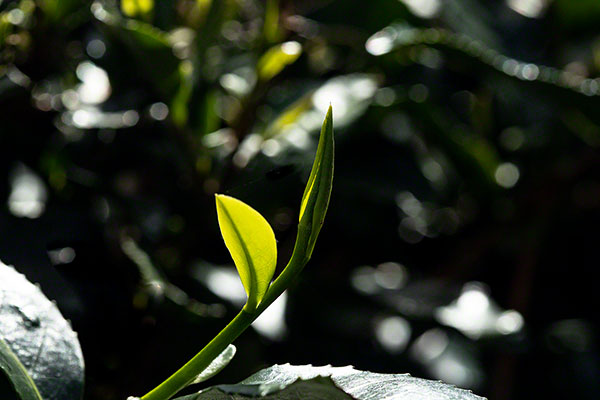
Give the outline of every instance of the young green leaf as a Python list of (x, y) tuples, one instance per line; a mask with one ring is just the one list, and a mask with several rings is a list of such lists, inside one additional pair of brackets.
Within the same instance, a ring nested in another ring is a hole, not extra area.
[(226, 245), (233, 259), (248, 297), (245, 309), (252, 312), (261, 301), (267, 290), (275, 270), (277, 255), (276, 241), (273, 230), (261, 214), (240, 200), (224, 195), (216, 195), (217, 212), (220, 229)]
[[(226, 349), (247, 327), (289, 287), (309, 259), (327, 210), (332, 186), (334, 154), (334, 142), (332, 124), (332, 111), (330, 106), (324, 122), (313, 168), (302, 200), (299, 227), (296, 242), (292, 256), (286, 267), (271, 285), (270, 281), (276, 265), (276, 243), (272, 229), (260, 214), (244, 203), (228, 196), (216, 195), (217, 210), (220, 228), (226, 244), (233, 258), (248, 296), (248, 300), (244, 308), (224, 329), (187, 363), (162, 383), (142, 397), (142, 400), (166, 400), (193, 381), (207, 369)], [(319, 391), (318, 398), (330, 398)]]
[(332, 188), (334, 164), (334, 144), (332, 111), (332, 107), (330, 106), (323, 123), (316, 155), (310, 175), (301, 202), (299, 222), (299, 235), (308, 235), (306, 251), (306, 259), (310, 258), (319, 233), (324, 221), (330, 198)]

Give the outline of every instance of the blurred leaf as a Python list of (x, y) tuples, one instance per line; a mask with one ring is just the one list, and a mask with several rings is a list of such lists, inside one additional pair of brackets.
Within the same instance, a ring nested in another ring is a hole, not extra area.
[(206, 12), (203, 26), (199, 30), (197, 34), (197, 61), (198, 65), (203, 65), (206, 50), (214, 43), (219, 36), (223, 25), (237, 11), (238, 3), (232, 0), (225, 0), (215, 1), (211, 0), (205, 1), (199, 0), (197, 4), (204, 10), (209, 7), (208, 11)]
[(151, 13), (154, 7), (154, 0), (121, 0), (121, 9), (124, 14), (129, 17), (142, 16)]
[(219, 100), (218, 92), (215, 90), (211, 90), (206, 93), (200, 108), (197, 112), (198, 122), (198, 134), (202, 136), (215, 131), (220, 127), (220, 119), (215, 111), (218, 107), (217, 104)]
[(281, 72), (286, 66), (295, 62), (302, 53), (302, 46), (299, 42), (293, 41), (289, 41), (275, 46), (266, 51), (264, 55), (259, 60), (257, 66), (258, 76), (261, 81), (268, 81)]
[(260, 371), (236, 385), (221, 385), (204, 390), (197, 394), (182, 397), (177, 400), (194, 400), (241, 399), (255, 397), (263, 397), (271, 399), (343, 399), (368, 400), (390, 399), (467, 400), (480, 400), (484, 398), (475, 395), (468, 391), (437, 381), (433, 381), (412, 377), (407, 374), (382, 374), (356, 370), (352, 366), (342, 367), (334, 367), (330, 366), (316, 367), (310, 365), (296, 366), (288, 364), (276, 365)]
[(315, 90), (311, 90), (305, 93), (284, 110), (277, 118), (265, 128), (263, 135), (267, 139), (284, 133), (291, 127), (298, 126), (308, 132), (317, 131), (321, 124), (320, 117), (315, 117), (327, 111), (330, 104), (336, 109), (336, 127), (344, 127), (354, 122), (364, 114), (371, 103), (378, 86), (374, 75), (357, 73), (346, 75), (337, 76), (327, 81)]
[(465, 130), (459, 128), (445, 131), (446, 136), (445, 140), (448, 146), (447, 149), (449, 153), (454, 153), (455, 160), (466, 166), (464, 168), (471, 168), (479, 171), (481, 177), (491, 185), (495, 185), (495, 173), (500, 163), (499, 159), (494, 146), (481, 136), (469, 133)]
[(266, 41), (270, 43), (274, 43), (280, 40), (281, 34), (279, 27), (279, 0), (267, 0), (265, 6), (265, 14), (263, 31)]
[(167, 34), (154, 26), (137, 20), (122, 18), (116, 10), (109, 7), (104, 7), (98, 3), (94, 3), (93, 11), (97, 19), (104, 23), (106, 27), (110, 28), (109, 32), (120, 42), (127, 47), (135, 63), (136, 70), (168, 99), (175, 95), (180, 83), (180, 61), (175, 57)]
[(255, 210), (241, 201), (225, 195), (216, 195), (216, 201), (219, 224), (225, 243), (233, 259), (248, 297), (246, 308), (253, 310), (259, 304), (267, 290), (275, 270), (277, 258), (277, 250), (275, 237), (272, 229), (267, 221)]
[[(154, 298), (167, 301), (167, 305), (171, 304), (177, 309), (183, 309), (194, 317), (198, 317), (205, 318), (219, 313), (211, 310), (211, 307), (192, 298), (183, 290), (169, 281), (153, 263), (148, 254), (141, 249), (134, 240), (128, 237), (121, 238), (121, 247), (126, 256), (137, 266), (143, 287), (147, 295), (153, 296)], [(161, 305), (165, 304), (160, 300)]]
[(275, 136), (282, 132), (291, 125), (297, 122), (300, 117), (306, 112), (312, 109), (313, 105), (312, 100), (312, 93), (303, 96), (288, 107), (272, 122), (267, 127), (264, 131), (263, 136), (266, 138), (270, 138)]
[(180, 84), (171, 102), (171, 117), (176, 126), (182, 128), (187, 124), (189, 115), (188, 110), (188, 105), (193, 91), (192, 68), (191, 63), (187, 62), (182, 62), (180, 65), (178, 70), (180, 78), (179, 80)]
[(208, 367), (193, 380), (190, 384), (200, 383), (205, 381), (209, 379), (218, 374), (221, 370), (227, 366), (234, 357), (236, 353), (236, 348), (234, 345), (230, 344), (225, 350), (210, 363)]
[(495, 174), (500, 162), (499, 156), (494, 147), (484, 136), (473, 133), (466, 126), (456, 123), (455, 119), (441, 108), (429, 103), (424, 103), (423, 105), (415, 104), (411, 109), (418, 122), (425, 128), (428, 135), (428, 140), (440, 146), (464, 177), (470, 177), (483, 188), (492, 189), (497, 189)]
[(80, 346), (77, 337), (54, 303), (50, 302), (36, 286), (32, 284), (22, 275), (0, 262), (0, 335), (0, 367), (6, 372), (18, 391), (24, 399), (65, 400), (77, 400), (82, 397), (84, 364)]
[(206, 13), (208, 9), (211, 5), (212, 4), (212, 0), (196, 0), (197, 7), (199, 7), (202, 11), (203, 9), (203, 13)]
[(556, 10), (556, 14), (559, 19), (568, 24), (575, 27), (579, 24), (596, 24), (599, 16), (600, 18), (600, 2), (596, 0), (580, 0), (576, 1), (566, 0), (555, 0), (553, 4)]
[(325, 111), (330, 104), (336, 109), (336, 127), (347, 126), (363, 115), (371, 103), (378, 86), (375, 74), (355, 73), (346, 75), (336, 76), (326, 82), (314, 92), (313, 102), (317, 110)]
[[(444, 64), (450, 69), (454, 69), (463, 74), (466, 67), (470, 73), (485, 77), (489, 76), (495, 79), (489, 79), (490, 86), (498, 87), (499, 92), (507, 89), (506, 82), (517, 83), (516, 87), (531, 96), (539, 93), (536, 100), (540, 102), (552, 99), (553, 102), (568, 106), (575, 104), (595, 116), (595, 111), (600, 103), (600, 88), (595, 80), (570, 71), (515, 59), (503, 54), (494, 47), (489, 47), (473, 37), (438, 28), (422, 29), (413, 27), (405, 23), (397, 23), (388, 26), (372, 35), (365, 43), (366, 50), (374, 56), (382, 56), (395, 50), (410, 49), (410, 51), (421, 52), (425, 46), (442, 52), (445, 60)], [(394, 68), (398, 67), (397, 59), (393, 59)]]
[(41, 8), (49, 20), (55, 23), (64, 22), (60, 20), (67, 16), (80, 7), (85, 5), (85, 2), (81, 2), (78, 0), (41, 0), (39, 3)]
[(600, 127), (592, 121), (583, 113), (578, 109), (573, 108), (565, 111), (562, 119), (568, 129), (575, 135), (588, 145), (592, 147), (600, 147)]
[(500, 50), (502, 42), (495, 30), (491, 28), (495, 14), (491, 7), (486, 7), (486, 2), (482, 2), (475, 0), (462, 0), (443, 3), (443, 19), (445, 23), (451, 30), (476, 38), (481, 42)]

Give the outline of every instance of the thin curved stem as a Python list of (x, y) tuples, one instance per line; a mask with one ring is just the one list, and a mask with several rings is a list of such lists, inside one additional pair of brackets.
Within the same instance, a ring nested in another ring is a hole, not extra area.
[(333, 175), (334, 147), (332, 110), (330, 105), (321, 130), (321, 134), (317, 151), (307, 186), (305, 190), (301, 204), (300, 218), (295, 246), (290, 260), (282, 272), (270, 286), (258, 306), (251, 300), (227, 326), (193, 358), (176, 372), (157, 387), (141, 398), (141, 400), (167, 400), (195, 379), (217, 357), (268, 307), (283, 293), (298, 276), (310, 258), (327, 210), (331, 193)]
[(253, 321), (285, 291), (301, 271), (308, 261), (303, 251), (295, 251), (305, 247), (309, 236), (304, 234), (303, 229), (299, 227), (298, 236), (292, 257), (283, 271), (271, 285), (258, 307), (253, 312), (248, 312), (244, 307), (233, 320), (195, 356), (172, 375), (155, 388), (141, 398), (141, 400), (168, 400), (191, 382), (242, 333), (251, 325)]
[(140, 399), (145, 400), (167, 400), (191, 382), (195, 378), (233, 341), (247, 328), (256, 317), (242, 310), (227, 326), (196, 355), (171, 376)]

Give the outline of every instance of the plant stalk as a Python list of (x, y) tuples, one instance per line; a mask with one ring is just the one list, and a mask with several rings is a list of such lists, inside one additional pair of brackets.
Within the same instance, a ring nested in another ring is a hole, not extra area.
[(171, 376), (141, 398), (141, 400), (168, 400), (191, 382), (242, 333), (250, 326), (255, 319), (285, 291), (299, 274), (310, 258), (305, 256), (305, 251), (297, 251), (306, 248), (309, 236), (304, 232), (303, 226), (299, 226), (298, 235), (292, 257), (283, 271), (270, 286), (262, 301), (254, 311), (250, 312), (243, 308), (231, 322), (196, 355)]
[(333, 175), (333, 168), (334, 150), (332, 110), (330, 105), (322, 128), (314, 164), (302, 199), (297, 237), (291, 258), (286, 267), (270, 286), (257, 307), (254, 303), (247, 304), (229, 324), (192, 359), (171, 376), (154, 389), (142, 397), (141, 400), (168, 400), (191, 382), (202, 372), (268, 307), (283, 293), (298, 276), (310, 258), (327, 210), (330, 198)]

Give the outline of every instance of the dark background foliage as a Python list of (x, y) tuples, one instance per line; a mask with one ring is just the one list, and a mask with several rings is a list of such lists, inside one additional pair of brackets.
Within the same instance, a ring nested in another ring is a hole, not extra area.
[(250, 330), (237, 340), (238, 356), (214, 382), (235, 382), (272, 363), (352, 365), (377, 372), (401, 372), (449, 382), (493, 399), (560, 398), (596, 398), (600, 395), (596, 266), (600, 200), (600, 77), (600, 3), (594, 0), (440, 0), (304, 1), (202, 0), (152, 1), (0, 0), (0, 258), (40, 284), (78, 331), (86, 362), (86, 399), (120, 399), (147, 392), (201, 348), (241, 307), (237, 279), (217, 227), (213, 193), (226, 193), (250, 203), (271, 222), (278, 238), (281, 269), (292, 251), (300, 198), (315, 150), (318, 128), (331, 101), (336, 135), (336, 173), (329, 214), (310, 264), (283, 304), (256, 330)]

